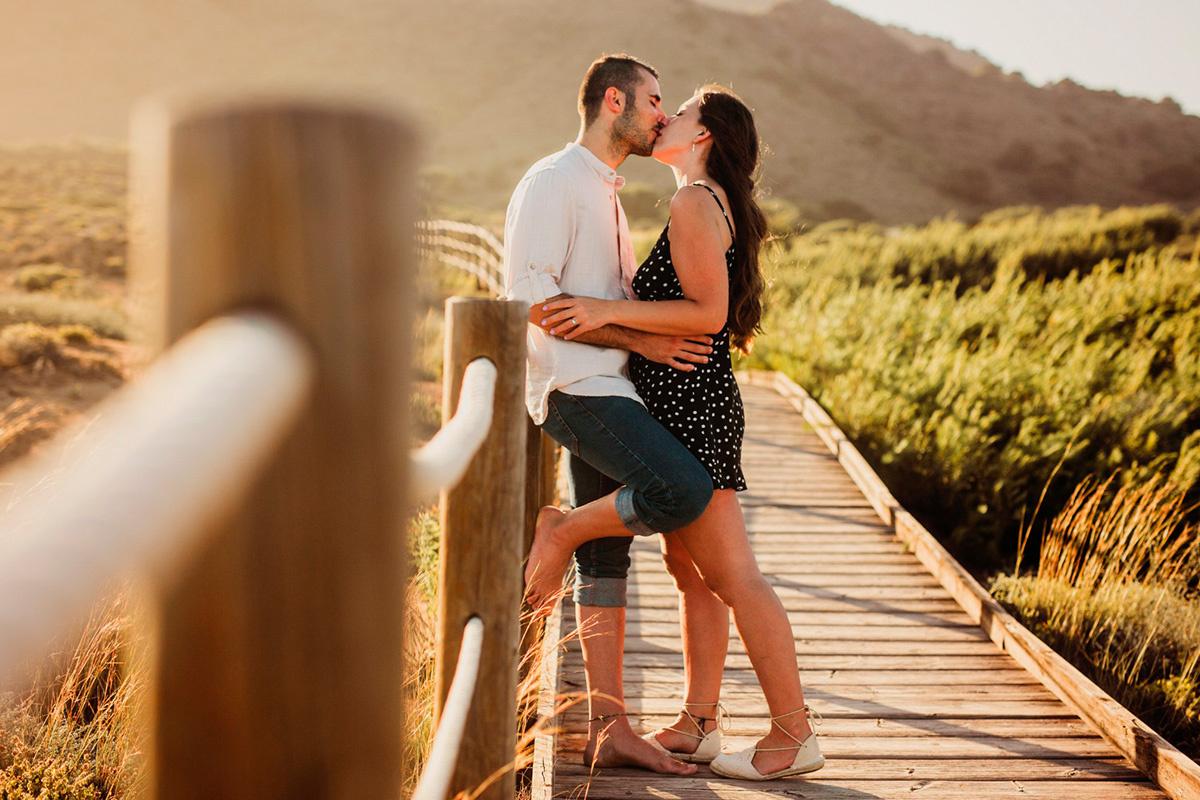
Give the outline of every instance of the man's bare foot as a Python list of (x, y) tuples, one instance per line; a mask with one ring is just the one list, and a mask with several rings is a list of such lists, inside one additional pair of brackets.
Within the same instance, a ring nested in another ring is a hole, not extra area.
[(566, 513), (554, 506), (545, 506), (539, 510), (534, 534), (524, 575), (526, 588), (525, 597), (530, 607), (540, 611), (561, 588), (563, 578), (572, 552), (554, 537), (554, 531), (565, 519)]
[(666, 774), (689, 775), (695, 774), (697, 766), (678, 761), (654, 749), (648, 742), (637, 736), (627, 727), (622, 730), (615, 725), (589, 738), (583, 753), (583, 764), (590, 767), (633, 767)]

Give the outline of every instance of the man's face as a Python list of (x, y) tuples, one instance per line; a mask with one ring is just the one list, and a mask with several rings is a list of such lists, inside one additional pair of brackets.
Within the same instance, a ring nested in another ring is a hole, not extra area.
[(647, 71), (640, 70), (641, 80), (631, 96), (625, 97), (625, 104), (621, 114), (613, 123), (613, 139), (631, 154), (642, 156), (651, 156), (659, 132), (668, 120), (661, 108), (661, 92), (657, 79)]

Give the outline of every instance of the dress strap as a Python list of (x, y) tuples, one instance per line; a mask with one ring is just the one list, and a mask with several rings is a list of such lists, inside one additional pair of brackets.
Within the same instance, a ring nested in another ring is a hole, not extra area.
[(724, 206), (716, 192), (712, 188), (702, 181), (696, 181), (690, 185), (696, 186), (700, 186), (706, 189), (713, 197), (717, 203), (726, 222), (732, 239), (734, 238), (734, 231)]

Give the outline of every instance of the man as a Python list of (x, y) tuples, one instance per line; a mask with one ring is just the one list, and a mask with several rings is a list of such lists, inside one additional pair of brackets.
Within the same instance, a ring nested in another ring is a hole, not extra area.
[(686, 371), (707, 360), (711, 338), (660, 336), (607, 325), (569, 342), (552, 336), (540, 326), (545, 301), (568, 294), (614, 299), (628, 296), (634, 265), (628, 225), (617, 194), (624, 182), (615, 169), (631, 154), (650, 156), (658, 133), (666, 123), (655, 69), (637, 59), (621, 54), (599, 57), (587, 71), (579, 92), (580, 133), (573, 143), (534, 164), (514, 190), (506, 218), (505, 260), (507, 296), (531, 303), (528, 343), (527, 406), (533, 421), (567, 449), (573, 513), (598, 521), (592, 531), (617, 528), (625, 535), (593, 539), (575, 549), (552, 535), (552, 509), (543, 509), (526, 573), (530, 602), (537, 608), (559, 587), (572, 549), (576, 567), (574, 593), (589, 693), (589, 734), (583, 760), (595, 766), (638, 766), (661, 772), (691, 775), (696, 766), (675, 761), (635, 735), (625, 714), (621, 675), (630, 536), (673, 531), (701, 516), (711, 496), (713, 486), (706, 470), (676, 438), (649, 415), (625, 373), (629, 350)]

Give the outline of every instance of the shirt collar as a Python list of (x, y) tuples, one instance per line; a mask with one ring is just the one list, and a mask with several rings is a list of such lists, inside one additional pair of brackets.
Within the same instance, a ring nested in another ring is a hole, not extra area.
[(592, 151), (576, 142), (570, 142), (566, 147), (580, 156), (592, 170), (607, 183), (612, 184), (617, 191), (625, 185), (625, 179), (595, 155)]

